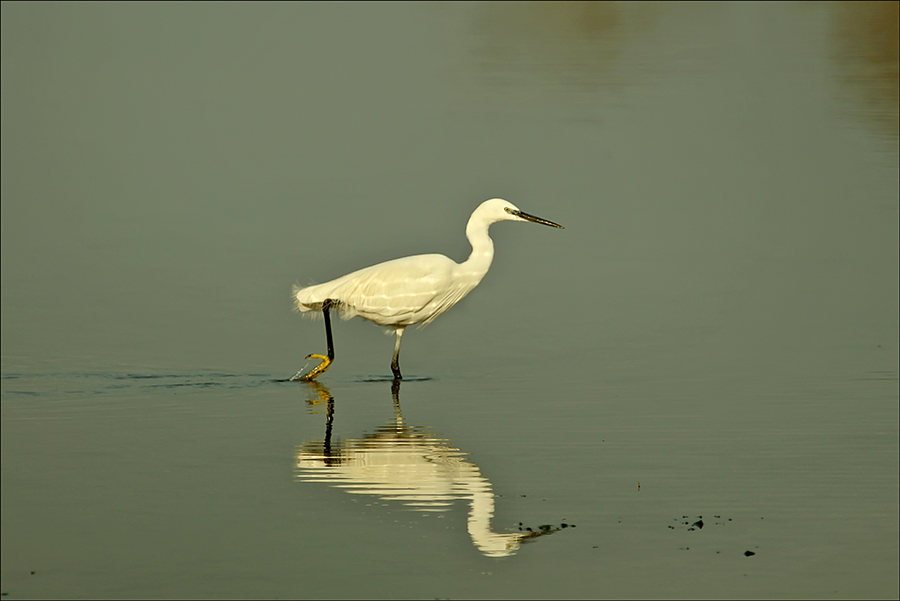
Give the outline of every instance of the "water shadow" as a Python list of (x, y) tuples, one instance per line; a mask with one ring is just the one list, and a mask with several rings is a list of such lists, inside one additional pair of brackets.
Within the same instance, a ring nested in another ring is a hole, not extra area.
[(428, 512), (441, 512), (449, 510), (455, 501), (466, 500), (470, 508), (467, 520), (468, 532), (476, 548), (488, 557), (506, 557), (514, 554), (522, 543), (567, 527), (542, 526), (535, 531), (495, 532), (490, 528), (496, 502), (491, 484), (464, 452), (450, 444), (451, 440), (434, 434), (424, 427), (408, 425), (402, 416), (399, 397), (400, 381), (392, 382), (393, 416), (384, 424), (360, 438), (336, 439), (333, 435), (335, 411), (335, 401), (329, 390), (319, 382), (309, 382), (309, 404), (320, 411), (324, 407), (326, 416), (324, 438), (299, 444), (296, 455), (297, 478), (305, 482), (325, 483), (353, 494), (372, 495), (384, 500), (401, 502), (417, 511)]

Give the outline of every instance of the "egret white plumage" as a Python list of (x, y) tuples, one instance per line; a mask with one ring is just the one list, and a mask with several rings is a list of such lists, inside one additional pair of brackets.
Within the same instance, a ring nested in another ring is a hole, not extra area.
[(321, 363), (307, 374), (298, 373), (291, 379), (312, 380), (329, 368), (334, 359), (330, 314), (331, 308), (339, 311), (345, 320), (357, 316), (396, 330), (396, 341), (391, 367), (395, 379), (402, 379), (399, 364), (400, 343), (405, 328), (416, 323), (426, 325), (457, 303), (479, 284), (491, 265), (494, 253), (493, 243), (488, 232), (490, 224), (500, 221), (524, 221), (542, 224), (562, 229), (561, 225), (523, 212), (506, 200), (495, 198), (482, 202), (471, 215), (466, 228), (466, 235), (473, 250), (466, 261), (460, 264), (441, 254), (429, 254), (404, 257), (370, 266), (325, 283), (304, 287), (294, 286), (293, 295), (296, 307), (300, 312), (319, 311), (323, 313), (326, 331), (327, 355), (311, 354), (306, 357), (320, 359)]

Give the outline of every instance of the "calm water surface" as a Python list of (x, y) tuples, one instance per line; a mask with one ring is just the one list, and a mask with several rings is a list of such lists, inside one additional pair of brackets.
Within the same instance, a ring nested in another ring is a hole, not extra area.
[[(631, 3), (175, 5), (2, 4), (2, 593), (7, 597), (589, 598), (656, 597), (898, 598), (898, 525), (898, 4), (655, 4)], [(405, 336), (402, 385), (388, 378), (393, 340), (361, 320), (335, 322), (336, 363), (316, 384), (284, 381), (325, 345), (322, 323), (302, 319), (290, 309), (290, 288), (399, 256), (432, 251), (465, 260), (467, 215), (484, 199), (498, 195), (567, 229), (495, 224), (496, 261), (478, 290), (433, 324)]]

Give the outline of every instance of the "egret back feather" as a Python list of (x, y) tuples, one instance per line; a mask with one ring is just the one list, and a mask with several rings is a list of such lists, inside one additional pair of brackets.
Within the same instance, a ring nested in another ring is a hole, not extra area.
[(418, 323), (427, 324), (457, 303), (479, 283), (483, 274), (468, 273), (458, 264), (441, 254), (429, 254), (401, 258), (364, 268), (326, 283), (304, 287), (294, 286), (293, 293), (296, 308), (301, 312), (320, 311), (325, 300), (331, 299), (343, 320), (358, 316), (383, 326), (404, 327)]

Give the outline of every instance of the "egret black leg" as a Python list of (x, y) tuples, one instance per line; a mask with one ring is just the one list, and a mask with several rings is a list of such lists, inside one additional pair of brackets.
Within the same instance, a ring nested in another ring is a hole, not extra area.
[(326, 331), (327, 351), (327, 357), (330, 361), (334, 361), (334, 351), (330, 315), (330, 310), (333, 305), (332, 299), (327, 299), (323, 304), (323, 313)]
[(322, 361), (319, 365), (314, 368), (306, 375), (293, 378), (291, 379), (298, 379), (304, 381), (310, 381), (326, 371), (335, 358), (330, 317), (330, 309), (335, 305), (331, 299), (326, 299), (323, 303), (322, 307), (326, 331), (327, 351), (327, 356), (316, 354), (307, 355), (307, 359), (312, 358), (316, 358)]
[(405, 328), (398, 328), (396, 331), (396, 339), (395, 348), (391, 365), (392, 372), (395, 380), (399, 380), (402, 379), (399, 364), (399, 355), (402, 336)]

